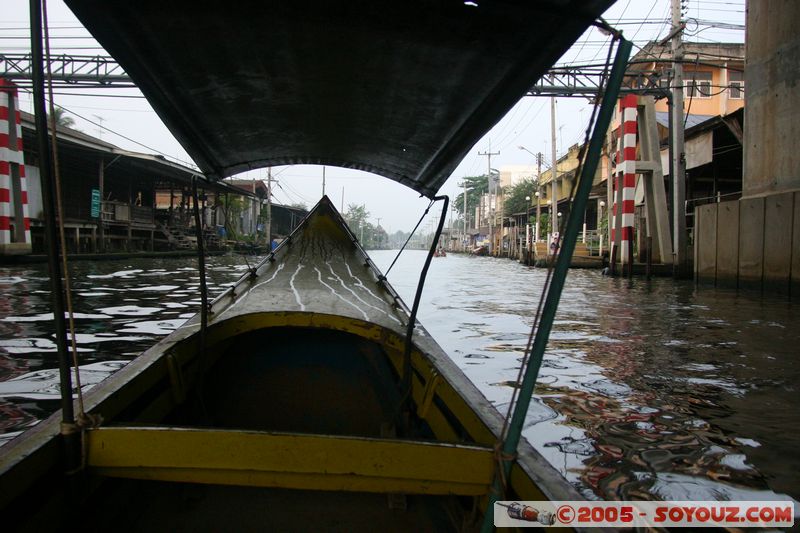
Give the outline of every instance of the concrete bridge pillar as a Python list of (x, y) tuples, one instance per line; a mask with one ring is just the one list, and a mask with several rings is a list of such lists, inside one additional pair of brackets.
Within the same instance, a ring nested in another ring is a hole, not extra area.
[(795, 0), (750, 0), (747, 4), (747, 28), (746, 41), (744, 159), (743, 196), (747, 197), (800, 190), (800, 151), (797, 146), (800, 135), (800, 3)]
[(800, 22), (800, 3), (795, 0), (748, 0), (747, 5), (745, 91), (746, 99), (744, 136), (743, 195), (739, 207), (739, 285), (761, 285), (765, 288), (782, 291), (791, 287), (795, 297), (800, 291), (800, 151), (797, 147), (800, 140)]

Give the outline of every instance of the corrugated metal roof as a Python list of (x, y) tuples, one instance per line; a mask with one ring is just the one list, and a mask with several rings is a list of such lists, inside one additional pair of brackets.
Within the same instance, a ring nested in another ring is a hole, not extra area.
[[(716, 117), (715, 115), (709, 115), (689, 114), (685, 116), (685, 128), (688, 129), (703, 123)], [(669, 129), (669, 112), (656, 112), (656, 119), (657, 123)]]

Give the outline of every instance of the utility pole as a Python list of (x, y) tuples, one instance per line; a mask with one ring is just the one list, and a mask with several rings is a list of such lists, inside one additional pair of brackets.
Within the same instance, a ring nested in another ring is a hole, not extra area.
[[(449, 233), (449, 237), (448, 241), (449, 245), (452, 245), (453, 237), (454, 233), (453, 222), (453, 215), (455, 211), (455, 206), (451, 204), (450, 208)], [(447, 248), (452, 251), (452, 248)]]
[[(552, 148), (551, 152), (552, 156), (552, 183), (551, 224), (551, 229), (554, 234), (558, 229), (558, 219), (557, 174), (557, 162), (556, 139), (556, 101), (555, 97), (551, 97), (551, 140)], [(553, 82), (555, 82), (555, 78), (553, 76)]]
[(271, 172), (271, 167), (267, 167), (267, 172), (268, 183), (267, 192), (267, 218), (266, 223), (265, 232), (267, 243), (268, 251), (272, 252), (271, 225), (271, 185), (272, 181)]
[(462, 182), (464, 190), (464, 233), (462, 238), (462, 242), (465, 252), (466, 250), (467, 242), (468, 220), (467, 192), (467, 185), (466, 181)]
[(494, 212), (492, 207), (493, 205), (493, 197), (496, 193), (492, 176), (491, 157), (494, 155), (499, 155), (500, 151), (496, 152), (486, 151), (488, 152), (478, 152), (478, 155), (487, 156), (488, 162), (488, 172), (487, 176), (488, 184), (489, 231), (489, 255), (492, 255), (494, 250), (493, 233)]
[(96, 115), (91, 115), (97, 120), (98, 124), (98, 139), (102, 140), (103, 127), (102, 122), (103, 124), (104, 119), (102, 116)]
[(326, 176), (326, 168), (327, 167), (323, 166), (322, 171), (322, 195), (324, 198), (325, 194)]
[(682, 13), (681, 8), (681, 0), (672, 0), (671, 4), (672, 26), (672, 48), (673, 64), (672, 101), (673, 109), (671, 126), (673, 138), (673, 223), (674, 275), (679, 278), (685, 274), (686, 264), (686, 247), (685, 186), (684, 109), (683, 70), (682, 66), (683, 52), (681, 36)]

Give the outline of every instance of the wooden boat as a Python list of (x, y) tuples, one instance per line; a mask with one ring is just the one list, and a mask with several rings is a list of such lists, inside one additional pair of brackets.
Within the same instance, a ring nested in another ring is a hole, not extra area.
[[(57, 414), (3, 447), (0, 462), (0, 500), (7, 522), (25, 529), (50, 529), (74, 525), (96, 529), (432, 530), (471, 529), (480, 523), (493, 482), (502, 417), (419, 324), (407, 343), (409, 310), (365, 253), (329, 200), (324, 197), (299, 228), (266, 259), (210, 305), (207, 329), (197, 316), (86, 394), (86, 413), (103, 419), (99, 426), (81, 429), (80, 465), (65, 477), (64, 434)], [(68, 5), (133, 78), (210, 180), (248, 168), (289, 163), (335, 164), (377, 172), (432, 197), (466, 151), (505, 112), (607, 5), (610, 1), (479, 2), (478, 9), (460, 2), (322, 2), (242, 3), (68, 0)], [(507, 498), (577, 500), (581, 496), (524, 440), (519, 446), (508, 480)]]
[(471, 255), (482, 256), (484, 256), (488, 255), (488, 245), (480, 245), (482, 246), (477, 246), (473, 248), (470, 252)]

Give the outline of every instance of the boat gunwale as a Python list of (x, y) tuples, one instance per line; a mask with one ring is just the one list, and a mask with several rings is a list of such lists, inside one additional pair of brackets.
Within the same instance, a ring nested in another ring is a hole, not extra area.
[[(315, 206), (283, 241), (263, 259), (252, 267), (230, 286), (212, 300), (209, 304), (209, 310), (212, 318), (225, 313), (228, 308), (242, 298), (247, 296), (248, 292), (237, 292), (240, 288), (248, 283), (256, 285), (255, 280), (265, 274), (274, 264), (280, 256), (288, 254), (293, 243), (303, 232), (307, 221), (316, 216), (331, 216), (346, 234), (356, 253), (360, 255), (364, 265), (374, 277), (376, 283), (390, 295), (391, 304), (401, 310), (407, 321), (411, 313), (410, 309), (361, 245), (358, 239), (342, 216), (327, 196), (323, 196)], [(186, 323), (194, 322), (200, 317), (196, 315)], [(320, 213), (324, 209), (328, 209), (329, 213)], [(416, 328), (421, 328), (421, 324), (417, 321)], [(401, 323), (402, 331), (406, 330), (405, 325)]]
[[(199, 359), (195, 349), (199, 338), (197, 325), (186, 325), (176, 330), (86, 393), (84, 400), (88, 413), (102, 413), (104, 408), (113, 408), (116, 415), (130, 404), (119, 397), (131, 394), (134, 399), (139, 396), (132, 392), (141, 389), (150, 390), (158, 381), (170, 378), (166, 359), (172, 351), (193, 353), (188, 356), (178, 356), (178, 363), (184, 367)], [(235, 316), (209, 326), (208, 338), (211, 345), (234, 338), (223, 331), (233, 327), (237, 336), (262, 329), (266, 318), (279, 321), (271, 324), (270, 328), (301, 327), (324, 330), (344, 331), (375, 342), (388, 341), (394, 336), (395, 350), (401, 350), (405, 339), (403, 335), (382, 325), (351, 317), (299, 311), (274, 311)], [(454, 400), (460, 400), (474, 416), (473, 423), (466, 422), (457, 416), (461, 423), (473, 428), (471, 435), (477, 444), (481, 435), (472, 435), (477, 421), (484, 427), (485, 435), (492, 435), (495, 440), (502, 430), (502, 418), (498, 411), (456, 365), (430, 335), (414, 335), (412, 363), (418, 370), (420, 359), (427, 362), (450, 386), (436, 392), (448, 406)], [(46, 454), (38, 459), (46, 464), (58, 460), (56, 441), (62, 426), (57, 412), (3, 446), (4, 455), (0, 460), (0, 481), (7, 482), (9, 472), (24, 466), (37, 468), (34, 455)], [(511, 478), (513, 484), (524, 483), (526, 476), (534, 485), (535, 490), (552, 500), (582, 499), (574, 489), (527, 441), (522, 440)], [(0, 507), (5, 506), (7, 498), (18, 491), (2, 490), (0, 494)], [(252, 323), (252, 328), (243, 328), (246, 322)], [(442, 398), (441, 391), (447, 391), (448, 398)], [(372, 329), (373, 337), (364, 335)], [(124, 402), (123, 406), (115, 406), (115, 402)], [(523, 480), (518, 478), (523, 471)]]

